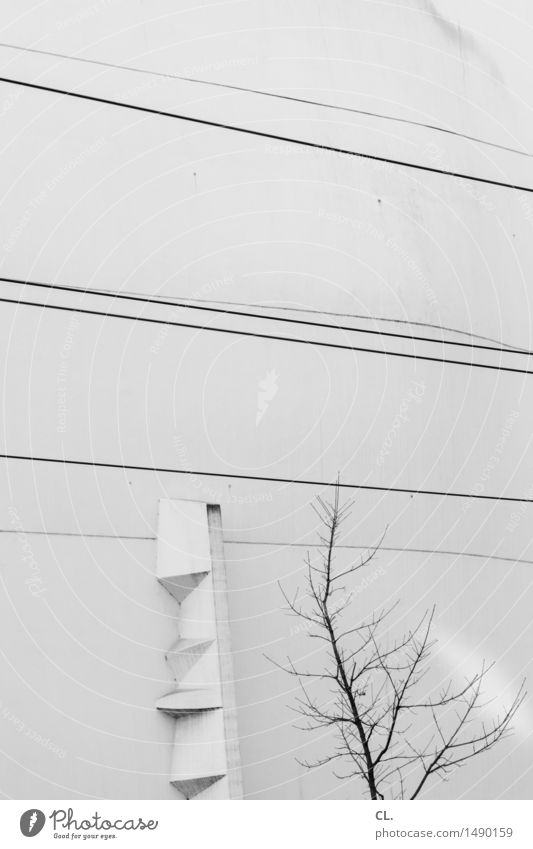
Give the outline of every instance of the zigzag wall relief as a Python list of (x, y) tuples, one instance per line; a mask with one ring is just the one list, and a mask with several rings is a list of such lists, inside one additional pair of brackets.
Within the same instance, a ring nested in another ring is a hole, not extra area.
[(242, 798), (242, 782), (236, 723), (221, 516), (220, 506), (194, 501), (164, 499), (159, 502), (157, 566), (157, 578), (178, 603), (178, 639), (165, 656), (175, 681), (174, 689), (157, 700), (156, 708), (175, 718), (174, 744), (169, 781), (188, 799), (198, 797), (217, 799)]

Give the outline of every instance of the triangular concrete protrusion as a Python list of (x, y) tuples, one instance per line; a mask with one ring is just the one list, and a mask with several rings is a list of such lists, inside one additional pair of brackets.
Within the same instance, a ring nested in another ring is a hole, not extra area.
[(207, 711), (216, 710), (222, 708), (220, 695), (212, 688), (188, 687), (182, 686), (177, 690), (167, 694), (159, 699), (156, 703), (156, 709), (177, 717)]
[(213, 638), (180, 638), (174, 645), (166, 655), (166, 659), (173, 672), (176, 681), (182, 680), (214, 642)]
[(157, 578), (162, 585), (175, 599), (180, 605), (184, 600), (200, 583), (209, 572), (205, 571), (172, 576), (161, 577)]
[(216, 782), (224, 778), (224, 774), (200, 776), (194, 776), (171, 780), (171, 784), (182, 793), (188, 799), (192, 798), (208, 788)]

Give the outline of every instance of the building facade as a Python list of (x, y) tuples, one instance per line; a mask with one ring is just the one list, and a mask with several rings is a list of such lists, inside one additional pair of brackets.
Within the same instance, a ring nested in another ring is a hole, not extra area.
[[(331, 767), (308, 771), (297, 762), (319, 756), (331, 745), (327, 733), (309, 734), (294, 728), (298, 685), (271, 661), (314, 661), (308, 634), (285, 611), (279, 581), (291, 594), (303, 583), (305, 553), (316, 545), (319, 530), (311, 503), (339, 477), (354, 501), (340, 556), (357, 557), (386, 533), (381, 550), (354, 601), (362, 614), (398, 600), (392, 626), (400, 630), (436, 602), (434, 682), (471, 674), (484, 659), (497, 662), (487, 689), (496, 711), (509, 701), (531, 663), (531, 410), (531, 359), (511, 348), (531, 349), (532, 194), (515, 187), (533, 187), (533, 143), (525, 3), (512, 12), (503, 4), (419, 0), (332, 2), (102, 2), (33, 7), (22, 17), (16, 3), (7, 1), (5, 42), (48, 53), (0, 48), (5, 78), (150, 108), (150, 113), (1, 82), (2, 153), (0, 218), (3, 304), (0, 311), (2, 359), (1, 610), (0, 792), (10, 798), (362, 798), (358, 781), (338, 781)], [(531, 791), (531, 706), (524, 704), (508, 741), (446, 782), (428, 785), (428, 798), (527, 798)], [(20, 280), (81, 288), (88, 293), (20, 285)], [(199, 572), (181, 602), (171, 590)], [(109, 298), (114, 291), (145, 300)]]

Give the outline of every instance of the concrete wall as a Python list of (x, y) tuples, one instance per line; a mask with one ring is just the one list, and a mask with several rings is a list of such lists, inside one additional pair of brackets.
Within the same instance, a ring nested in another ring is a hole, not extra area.
[[(162, 654), (175, 637), (175, 605), (155, 579), (155, 535), (158, 498), (193, 498), (223, 505), (245, 795), (254, 798), (355, 797), (361, 788), (352, 782), (340, 786), (327, 771), (307, 775), (294, 761), (327, 744), (292, 729), (293, 685), (262, 656), (306, 655), (311, 647), (282, 613), (278, 577), (298, 585), (305, 546), (317, 538), (311, 502), (319, 487), (236, 482), (230, 474), (332, 481), (339, 471), (348, 483), (525, 496), (533, 485), (530, 442), (531, 376), (490, 371), (2, 304), (0, 312), (4, 451), (13, 454), (80, 459), (215, 472), (229, 477), (210, 478), (5, 461), (1, 488), (2, 634), (2, 787), (8, 797), (178, 798), (167, 782), (173, 724), (153, 710), (169, 681)], [(0, 273), (8, 276), (162, 295), (271, 305), (350, 314), (352, 326), (411, 332), (407, 321), (424, 323), (417, 333), (468, 341), (467, 333), (531, 348), (529, 270), (533, 264), (531, 195), (196, 125), (1, 85)], [(5, 41), (131, 65), (280, 91), (435, 125), (520, 151), (532, 151), (526, 6), (446, 3), (315, 2), (188, 4), (160, 3), (55, 3), (53, 9), (5, 3)], [(360, 594), (364, 611), (381, 599), (401, 599), (408, 618), (437, 600), (441, 675), (474, 668), (482, 657), (498, 660), (498, 676), (491, 684), (496, 699), (511, 694), (528, 667), (532, 634), (527, 594), (531, 572), (530, 508), (503, 503), (359, 492), (347, 543), (369, 546), (390, 526), (375, 582)], [(0, 49), (4, 75), (357, 150), (533, 187), (531, 157), (425, 127), (26, 54)], [(469, 770), (427, 792), (436, 797), (528, 796), (531, 791), (531, 707), (525, 707), (513, 738)], [(219, 316), (122, 302), (119, 311), (159, 318), (431, 355), (442, 350), (434, 345)], [(114, 311), (106, 298), (40, 292), (48, 302)], [(4, 296), (39, 301), (37, 292), (2, 283)], [(527, 366), (528, 359), (506, 354), (502, 364)], [(499, 362), (498, 353), (479, 351), (478, 362)], [(463, 360), (471, 352), (449, 346), (448, 355)]]

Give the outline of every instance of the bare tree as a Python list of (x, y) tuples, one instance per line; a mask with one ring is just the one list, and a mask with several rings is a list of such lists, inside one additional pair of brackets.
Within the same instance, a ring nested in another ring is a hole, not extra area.
[[(483, 717), (488, 702), (483, 700), (482, 685), (492, 665), (483, 665), (477, 673), (457, 686), (450, 681), (433, 696), (429, 696), (423, 680), (429, 670), (429, 660), (435, 640), (430, 639), (434, 610), (428, 610), (414, 628), (395, 640), (381, 634), (388, 626), (387, 619), (396, 605), (382, 609), (355, 623), (348, 621), (354, 594), (347, 586), (351, 577), (374, 559), (382, 541), (371, 552), (346, 568), (335, 567), (335, 553), (340, 527), (349, 514), (352, 504), (340, 505), (337, 485), (333, 504), (319, 498), (315, 510), (325, 530), (320, 536), (321, 545), (315, 562), (307, 555), (306, 592), (291, 599), (281, 587), (289, 612), (302, 620), (309, 638), (325, 642), (322, 667), (315, 670), (297, 668), (291, 660), (279, 667), (298, 679), (302, 690), (295, 709), (305, 720), (304, 729), (331, 728), (334, 732), (334, 747), (320, 761), (299, 763), (311, 769), (335, 761), (349, 766), (338, 778), (360, 776), (371, 799), (395, 798), (416, 799), (433, 776), (447, 779), (453, 770), (492, 748), (511, 731), (511, 722), (525, 697), (524, 681), (510, 706), (488, 723)], [(311, 688), (322, 690), (318, 696), (310, 692)]]

